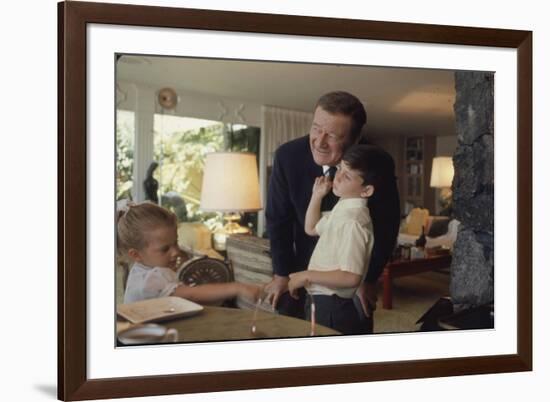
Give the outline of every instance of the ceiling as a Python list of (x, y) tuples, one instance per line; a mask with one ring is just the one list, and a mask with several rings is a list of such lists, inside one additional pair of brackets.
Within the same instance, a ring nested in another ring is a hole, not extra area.
[(454, 116), (453, 107), (455, 95), (453, 70), (441, 70), (291, 63), (146, 56), (125, 56), (120, 57), (117, 67), (118, 79), (143, 84), (156, 88), (173, 87), (180, 91), (230, 98), (239, 101), (306, 111), (311, 111), (317, 99), (324, 93), (335, 90), (345, 90), (357, 96), (366, 106), (368, 117), (366, 130), (370, 136), (389, 135), (454, 135)]

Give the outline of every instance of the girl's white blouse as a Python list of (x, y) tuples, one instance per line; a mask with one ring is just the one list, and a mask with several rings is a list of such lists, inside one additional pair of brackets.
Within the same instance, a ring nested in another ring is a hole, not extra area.
[(149, 267), (135, 262), (130, 271), (128, 278), (124, 296), (124, 303), (130, 303), (142, 300), (168, 296), (180, 285), (180, 283), (175, 272), (169, 268), (155, 267)]

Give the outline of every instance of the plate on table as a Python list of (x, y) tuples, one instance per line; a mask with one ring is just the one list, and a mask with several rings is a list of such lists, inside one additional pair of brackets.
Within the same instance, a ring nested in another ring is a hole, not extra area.
[(122, 304), (117, 307), (117, 313), (124, 318), (132, 323), (136, 324), (166, 320), (190, 316), (200, 313), (204, 309), (201, 305), (179, 297), (164, 297), (162, 298), (150, 299), (126, 304)]

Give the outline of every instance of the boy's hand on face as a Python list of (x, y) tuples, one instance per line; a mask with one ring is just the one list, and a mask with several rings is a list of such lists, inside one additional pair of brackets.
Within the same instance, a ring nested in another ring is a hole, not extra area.
[(313, 186), (312, 193), (312, 197), (316, 197), (320, 199), (321, 199), (326, 195), (332, 190), (332, 181), (329, 177), (323, 176), (321, 176), (316, 178)]
[(295, 273), (289, 275), (290, 279), (288, 285), (289, 292), (292, 298), (298, 299), (299, 298), (298, 294), (298, 290), (303, 287), (307, 287), (309, 284), (308, 271), (304, 271)]

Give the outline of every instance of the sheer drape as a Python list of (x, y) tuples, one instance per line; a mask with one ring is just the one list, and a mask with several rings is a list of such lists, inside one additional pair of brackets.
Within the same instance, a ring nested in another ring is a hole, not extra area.
[(288, 141), (308, 134), (313, 117), (313, 113), (299, 111), (286, 109), (270, 106), (262, 106), (262, 132), (265, 143), (266, 154), (266, 164), (271, 167), (274, 153), (278, 146)]

